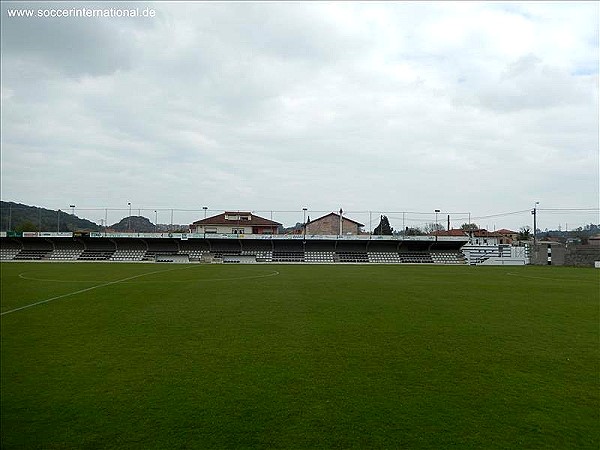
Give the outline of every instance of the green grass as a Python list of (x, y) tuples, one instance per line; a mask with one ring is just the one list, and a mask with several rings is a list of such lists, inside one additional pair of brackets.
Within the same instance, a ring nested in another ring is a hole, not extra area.
[(1, 449), (112, 448), (239, 448), (262, 447), (291, 448), (599, 448), (600, 401), (599, 270), (544, 267), (475, 267), (250, 265), (88, 264), (2, 263), (2, 313), (47, 299), (57, 299), (1, 316)]

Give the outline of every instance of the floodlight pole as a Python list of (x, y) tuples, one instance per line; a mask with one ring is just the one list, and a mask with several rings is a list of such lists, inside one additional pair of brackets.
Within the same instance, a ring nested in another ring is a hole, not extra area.
[[(208, 207), (207, 206), (203, 206), (204, 214), (204, 218), (205, 220), (207, 215), (207, 211)], [(205, 226), (206, 228), (206, 223), (204, 223), (203, 226), (204, 239), (206, 239), (206, 233)]]
[(306, 227), (307, 225), (306, 220), (306, 216), (307, 208), (305, 207), (303, 207), (303, 240), (307, 239), (306, 238)]
[(60, 214), (61, 210), (59, 209), (58, 208), (57, 215), (57, 232), (60, 232)]
[(440, 213), (440, 211), (439, 209), (435, 209), (435, 218), (436, 222), (435, 237), (436, 242), (438, 239), (438, 235), (439, 229), (438, 231), (439, 226), (438, 221), (438, 213)]
[(128, 202), (129, 209), (128, 222), (128, 232), (131, 232), (131, 202)]
[(12, 204), (9, 204), (8, 224), (7, 232), (8, 231), (12, 231)]

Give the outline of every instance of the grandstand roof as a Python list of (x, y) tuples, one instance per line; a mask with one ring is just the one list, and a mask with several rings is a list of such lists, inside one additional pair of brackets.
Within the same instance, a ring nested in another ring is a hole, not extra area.
[[(219, 225), (235, 223), (242, 223), (251, 226), (270, 226), (279, 227), (280, 223), (255, 215), (250, 212), (237, 211), (233, 212), (227, 211), (224, 213), (193, 222), (193, 225)], [(236, 217), (233, 220), (232, 217)]]

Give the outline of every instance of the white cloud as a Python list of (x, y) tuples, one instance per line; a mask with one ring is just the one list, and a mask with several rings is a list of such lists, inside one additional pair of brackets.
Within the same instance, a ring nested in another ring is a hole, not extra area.
[(197, 202), (251, 209), (288, 210), (304, 204), (323, 211), (337, 209), (424, 210), (454, 208), (485, 213), (526, 209), (532, 198), (565, 206), (598, 204), (598, 5), (589, 3), (325, 3), (233, 3), (151, 4), (159, 13), (154, 20), (76, 20), (26, 22), (7, 18), (3, 4), (2, 77), (2, 198), (57, 208), (71, 202), (105, 207), (129, 201), (139, 204), (178, 207)]

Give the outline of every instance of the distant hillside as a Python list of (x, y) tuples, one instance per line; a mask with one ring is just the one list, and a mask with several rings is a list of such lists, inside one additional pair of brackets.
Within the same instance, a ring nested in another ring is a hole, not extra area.
[(13, 202), (6, 202), (2, 201), (0, 204), (0, 231), (99, 231), (101, 227), (97, 224), (86, 219), (82, 219), (65, 211), (61, 211), (51, 210), (39, 207), (26, 205)]
[(156, 227), (150, 220), (145, 217), (141, 216), (129, 216), (131, 217), (126, 217), (117, 223), (109, 226), (108, 228), (118, 232), (135, 232), (148, 233), (156, 231)]

